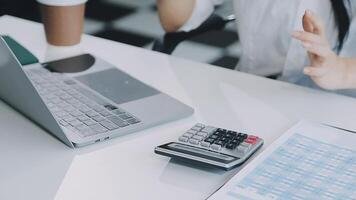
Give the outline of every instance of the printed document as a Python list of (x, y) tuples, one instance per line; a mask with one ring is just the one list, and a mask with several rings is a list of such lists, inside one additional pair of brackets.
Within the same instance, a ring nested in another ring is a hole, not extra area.
[(356, 134), (327, 126), (304, 121), (302, 121), (288, 131), (277, 140), (259, 156), (248, 165), (228, 182), (219, 190), (208, 199), (210, 200), (317, 200), (332, 200), (336, 199), (349, 200), (356, 200)]

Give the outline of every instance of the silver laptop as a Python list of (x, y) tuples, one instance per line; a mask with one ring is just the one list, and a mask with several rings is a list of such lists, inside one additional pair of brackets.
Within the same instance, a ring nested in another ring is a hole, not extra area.
[(22, 66), (2, 38), (0, 36), (0, 98), (17, 110), (51, 133), (70, 147), (80, 147), (141, 130), (170, 121), (186, 117), (193, 113), (193, 109), (163, 93), (141, 82), (102, 60), (88, 55), (84, 55), (71, 59), (79, 62), (72, 62), (68, 60), (53, 62), (52, 65), (60, 63), (65, 65), (85, 63), (87, 61), (80, 62), (86, 56), (93, 60), (93, 67), (82, 72), (74, 73), (56, 73), (50, 68), (51, 63), (43, 64), (38, 63), (30, 65)]

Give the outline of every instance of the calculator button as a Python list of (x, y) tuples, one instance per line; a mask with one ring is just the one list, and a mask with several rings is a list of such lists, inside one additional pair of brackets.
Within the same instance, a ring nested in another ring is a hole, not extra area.
[(236, 135), (232, 133), (228, 133), (224, 136), (230, 139), (234, 138)]
[(235, 131), (228, 131), (227, 134), (236, 135), (237, 135), (237, 132)]
[(244, 141), (245, 139), (241, 136), (236, 139), (240, 142), (240, 143)]
[(201, 127), (194, 126), (194, 127), (190, 129), (197, 132), (202, 130), (202, 128)]
[(248, 141), (244, 141), (250, 144), (254, 145), (258, 142), (254, 140), (246, 140)]
[(206, 126), (200, 123), (199, 123), (194, 126), (198, 127), (203, 128)]
[(204, 128), (201, 130), (201, 132), (210, 133), (214, 132), (216, 129), (215, 127), (208, 126)]
[(242, 154), (246, 154), (249, 150), (249, 148), (244, 146), (241, 146), (241, 145), (237, 147), (237, 152)]
[(187, 137), (181, 136), (181, 138), (180, 136), (178, 140), (181, 142), (185, 142), (184, 143), (188, 142), (189, 138)]
[(202, 141), (200, 145), (203, 147), (209, 148), (211, 144), (212, 143), (208, 142), (204, 141), (203, 143)]
[(222, 133), (227, 133), (227, 131), (228, 130), (219, 128), (217, 131), (217, 132)]
[(246, 139), (245, 142), (253, 145), (257, 143), (257, 139), (251, 138), (250, 137)]
[(193, 136), (193, 134), (188, 132), (182, 135), (185, 137), (188, 137), (189, 138)]
[(194, 139), (195, 139), (200, 141), (204, 139), (204, 137), (197, 135), (196, 135), (191, 138)]
[(230, 142), (233, 143), (239, 144), (240, 143), (238, 139), (234, 139)]
[(190, 130), (185, 133), (189, 133), (193, 135), (197, 133), (199, 131), (192, 130)]
[(235, 142), (231, 141), (230, 143), (236, 146), (240, 145), (240, 142)]
[(189, 139), (189, 143), (194, 145), (198, 145), (199, 144), (199, 140), (195, 139)]
[(202, 132), (198, 132), (196, 135), (204, 137), (204, 138), (208, 136), (208, 133)]
[(243, 139), (247, 139), (248, 135), (247, 134), (243, 134), (242, 132), (241, 136)]
[(209, 138), (208, 138), (203, 141), (210, 143), (211, 144), (215, 141), (213, 140), (215, 139)]
[(208, 138), (215, 139), (219, 138), (219, 136), (218, 136), (214, 134), (215, 135), (213, 135)]
[(209, 147), (212, 149), (218, 151), (222, 148), (222, 146), (217, 144), (213, 144)]
[(211, 135), (219, 136), (217, 137), (219, 137), (223, 135), (223, 133), (216, 131)]
[(215, 141), (214, 144), (216, 144), (220, 146), (224, 146), (224, 142), (219, 140), (217, 141)]
[(237, 146), (237, 145), (233, 143), (230, 143), (226, 145), (226, 148), (232, 150), (236, 148)]
[(253, 145), (245, 142), (244, 142), (240, 144), (240, 146), (245, 147), (248, 149), (250, 149), (252, 146)]
[(259, 138), (260, 137), (256, 136), (251, 135), (247, 137), (250, 139), (253, 139), (258, 140)]

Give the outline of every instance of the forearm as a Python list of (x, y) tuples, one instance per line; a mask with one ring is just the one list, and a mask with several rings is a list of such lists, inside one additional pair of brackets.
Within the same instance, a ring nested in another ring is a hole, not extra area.
[(195, 4), (196, 0), (157, 0), (157, 4), (160, 21), (162, 25), (162, 26), (166, 32), (174, 32), (176, 31), (186, 23), (192, 14)]

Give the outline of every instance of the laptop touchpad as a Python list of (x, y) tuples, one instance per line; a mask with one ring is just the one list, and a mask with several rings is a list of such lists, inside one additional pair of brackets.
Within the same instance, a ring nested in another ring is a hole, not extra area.
[(113, 68), (114, 69), (110, 69), (81, 76), (76, 77), (74, 78), (109, 99), (118, 104), (121, 104), (158, 94), (160, 92), (125, 73), (117, 69)]

